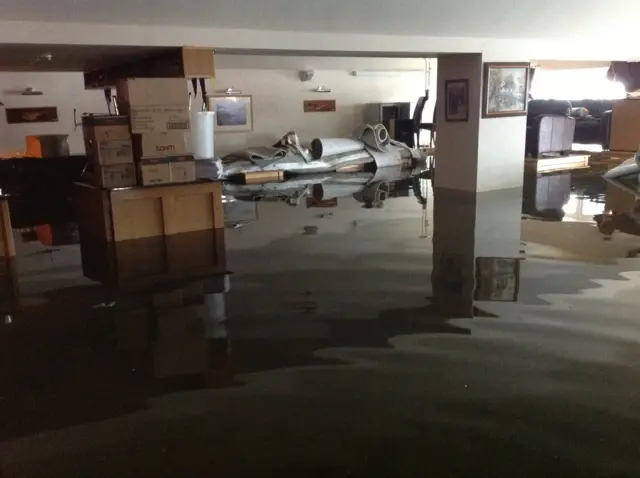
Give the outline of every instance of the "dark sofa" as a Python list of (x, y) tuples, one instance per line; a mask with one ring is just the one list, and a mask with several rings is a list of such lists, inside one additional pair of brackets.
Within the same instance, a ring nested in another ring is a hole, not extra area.
[(573, 111), (577, 108), (585, 108), (589, 114), (584, 117), (574, 113), (576, 120), (576, 125), (574, 139), (574, 143), (585, 144), (594, 144), (601, 145), (604, 149), (608, 149), (609, 145), (609, 141), (611, 117), (611, 112), (613, 104), (613, 100), (576, 100), (570, 101)]
[(527, 156), (537, 157), (544, 154), (564, 154), (572, 149), (573, 140), (576, 121), (571, 115), (571, 105), (568, 101), (556, 100), (531, 100), (528, 105), (526, 140), (526, 146), (525, 151)]
[(527, 124), (527, 142), (526, 151), (527, 155), (537, 156), (546, 153), (563, 153), (572, 149), (572, 143), (601, 145), (605, 149), (609, 149), (609, 141), (610, 137), (612, 100), (577, 100), (573, 101), (561, 100), (530, 100), (528, 105)]

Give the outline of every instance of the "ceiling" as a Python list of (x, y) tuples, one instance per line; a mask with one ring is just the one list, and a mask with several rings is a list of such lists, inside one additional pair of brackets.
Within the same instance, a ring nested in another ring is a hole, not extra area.
[(123, 46), (93, 46), (71, 45), (44, 45), (22, 44), (0, 44), (0, 71), (89, 71), (162, 52), (165, 48)]
[(634, 28), (640, 13), (640, 2), (636, 0), (507, 0), (221, 0), (101, 0), (57, 0), (53, 3), (49, 0), (0, 0), (0, 8), (3, 20), (11, 20), (91, 23), (188, 26), (193, 27), (291, 31), (391, 34), (439, 37), (516, 38), (560, 38), (570, 36), (605, 36)]

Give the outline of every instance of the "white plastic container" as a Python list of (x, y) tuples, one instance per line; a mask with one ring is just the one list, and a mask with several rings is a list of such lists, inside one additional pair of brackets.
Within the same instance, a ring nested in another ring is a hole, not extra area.
[(191, 113), (191, 150), (194, 154), (196, 160), (203, 159), (213, 159), (215, 156), (214, 137), (215, 123), (215, 112), (211, 111), (199, 111)]

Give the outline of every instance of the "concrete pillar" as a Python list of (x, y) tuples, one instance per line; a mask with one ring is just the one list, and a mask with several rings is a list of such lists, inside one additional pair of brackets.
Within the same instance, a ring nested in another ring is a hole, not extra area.
[[(438, 63), (436, 172), (434, 186), (464, 191), (487, 191), (522, 187), (524, 168), (526, 116), (498, 118), (482, 118), (483, 61), (492, 61), (497, 59), (483, 54), (455, 54), (439, 57)], [(448, 122), (445, 118), (446, 102), (445, 84), (451, 80), (469, 80), (469, 104), (467, 121)]]

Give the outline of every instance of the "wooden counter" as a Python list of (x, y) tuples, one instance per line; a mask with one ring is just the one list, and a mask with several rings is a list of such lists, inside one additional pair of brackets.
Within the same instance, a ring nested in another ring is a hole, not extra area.
[(162, 283), (174, 282), (226, 273), (226, 258), (224, 240), (224, 224), (221, 183), (208, 181), (183, 184), (172, 184), (150, 187), (136, 187), (120, 189), (104, 189), (81, 183), (76, 183), (74, 196), (81, 243), (83, 271), (85, 276), (111, 287), (124, 290), (144, 288)]
[(626, 99), (613, 102), (610, 144), (610, 149), (616, 151), (624, 151), (633, 152), (637, 151), (640, 146), (640, 99)]

